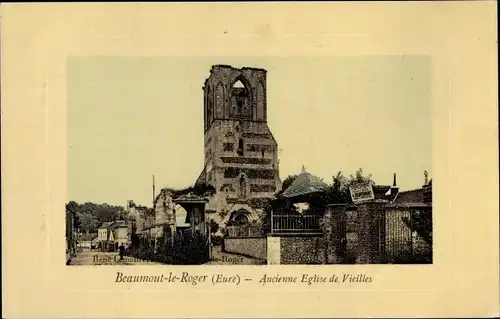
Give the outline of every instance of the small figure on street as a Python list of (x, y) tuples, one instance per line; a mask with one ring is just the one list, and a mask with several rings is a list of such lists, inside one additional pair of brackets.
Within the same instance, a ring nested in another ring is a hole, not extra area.
[(122, 243), (119, 247), (119, 251), (120, 261), (123, 261), (123, 259), (125, 248), (123, 244)]

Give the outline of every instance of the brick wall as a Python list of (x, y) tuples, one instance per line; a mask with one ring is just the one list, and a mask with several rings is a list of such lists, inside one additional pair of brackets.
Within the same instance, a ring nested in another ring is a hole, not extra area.
[(356, 264), (366, 264), (379, 263), (382, 257), (381, 251), (385, 250), (383, 238), (385, 238), (385, 205), (380, 203), (362, 204), (358, 206), (356, 220), (354, 224), (355, 231), (358, 235), (355, 251)]
[(224, 243), (224, 247), (227, 252), (240, 254), (264, 260), (267, 258), (267, 237), (242, 237), (240, 238), (225, 238)]

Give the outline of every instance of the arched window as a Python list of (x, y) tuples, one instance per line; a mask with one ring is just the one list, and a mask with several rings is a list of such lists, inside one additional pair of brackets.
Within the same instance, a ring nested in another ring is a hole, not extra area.
[(256, 119), (259, 121), (264, 121), (266, 118), (266, 102), (265, 91), (264, 86), (262, 82), (258, 82), (255, 94), (256, 96), (257, 110)]
[(213, 115), (214, 117), (213, 110), (213, 95), (210, 89), (210, 85), (207, 89), (207, 128), (209, 127), (213, 120)]
[(244, 214), (240, 213), (241, 214), (236, 215), (233, 221), (233, 224), (236, 226), (241, 226), (245, 225), (249, 223), (249, 221), (248, 217)]
[(219, 118), (223, 116), (224, 110), (224, 106), (223, 108), (224, 102), (224, 92), (223, 87), (221, 83), (218, 83), (215, 90), (215, 108), (214, 112), (215, 118)]
[(244, 153), (244, 144), (243, 139), (240, 138), (238, 144), (238, 148), (237, 152), (241, 157)]
[(248, 118), (252, 116), (251, 108), (252, 102), (251, 104), (250, 92), (249, 88), (246, 86), (244, 80), (238, 79), (234, 84), (231, 89), (231, 109), (230, 107), (231, 116), (239, 118), (242, 117)]
[(242, 198), (246, 198), (246, 181), (244, 177), (242, 176), (240, 179), (240, 197)]

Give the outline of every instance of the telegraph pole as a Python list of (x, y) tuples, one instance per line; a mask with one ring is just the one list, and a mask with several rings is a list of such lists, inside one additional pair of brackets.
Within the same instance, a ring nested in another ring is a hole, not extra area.
[(155, 194), (155, 176), (153, 173), (153, 182), (152, 186), (153, 194), (153, 199), (152, 197), (153, 201), (153, 206), (154, 208)]

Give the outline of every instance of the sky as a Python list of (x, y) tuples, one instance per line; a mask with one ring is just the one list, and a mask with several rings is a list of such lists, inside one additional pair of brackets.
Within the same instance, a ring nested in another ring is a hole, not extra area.
[(423, 183), (425, 169), (432, 178), (431, 59), (425, 56), (378, 56), (287, 57), (243, 57), (233, 58), (201, 57), (71, 57), (67, 64), (68, 114), (68, 200), (123, 205), (130, 199), (138, 204), (151, 206), (153, 198), (152, 177), (154, 173), (157, 194), (162, 187), (182, 188), (193, 184), (203, 168), (203, 84), (213, 64), (229, 64), (235, 67), (258, 67), (267, 69), (268, 124), (278, 144), (281, 178), (300, 172), (303, 164), (307, 171), (331, 183), (333, 175), (340, 171), (349, 176), (361, 167), (366, 174), (370, 173), (377, 184), (392, 185), (393, 173), (397, 173), (397, 183), (401, 190), (420, 188)]

